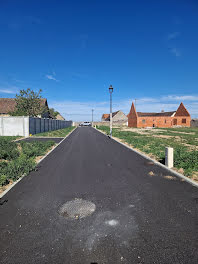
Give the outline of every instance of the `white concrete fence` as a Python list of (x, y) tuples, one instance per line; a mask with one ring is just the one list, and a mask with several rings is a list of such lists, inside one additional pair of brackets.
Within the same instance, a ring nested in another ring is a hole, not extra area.
[(17, 116), (3, 117), (4, 116), (0, 117), (0, 136), (22, 136), (27, 137), (31, 134), (35, 134), (50, 131), (64, 128), (72, 126), (73, 122), (71, 121), (65, 121), (46, 118), (37, 118), (25, 116)]

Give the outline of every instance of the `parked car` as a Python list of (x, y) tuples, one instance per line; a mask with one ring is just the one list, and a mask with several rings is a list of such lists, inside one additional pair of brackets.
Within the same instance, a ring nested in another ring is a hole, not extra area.
[(78, 125), (80, 126), (91, 126), (91, 123), (89, 122), (83, 122)]

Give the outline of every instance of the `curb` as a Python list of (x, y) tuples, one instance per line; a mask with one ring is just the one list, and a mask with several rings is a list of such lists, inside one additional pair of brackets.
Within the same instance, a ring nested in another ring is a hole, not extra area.
[[(161, 163), (140, 152), (136, 150), (131, 147), (128, 146), (124, 143), (120, 142), (114, 138), (110, 138), (114, 141), (124, 146), (134, 152), (145, 158), (150, 161), (151, 161), (155, 164), (165, 169), (173, 174), (178, 177), (181, 178), (192, 185), (198, 188), (198, 183), (192, 180), (186, 176), (183, 175), (167, 167)], [(110, 137), (99, 130), (95, 128), (93, 128), (102, 134), (108, 137), (109, 139)]]
[(27, 138), (29, 138), (29, 136), (27, 137), (23, 137), (19, 139), (14, 140), (13, 142), (17, 142), (23, 140)]
[[(77, 129), (77, 127), (75, 128), (68, 134), (53, 148), (46, 154), (42, 157), (36, 165), (37, 167), (39, 163), (43, 160), (53, 151), (68, 137)], [(19, 182), (26, 176), (29, 174), (25, 175), (24, 175), (17, 180), (18, 181), (13, 182), (13, 184), (8, 187), (5, 191), (0, 194), (0, 199), (7, 193)]]
[[(30, 138), (34, 139), (45, 138), (64, 138), (62, 137), (51, 137), (39, 136), (40, 137), (34, 136), (30, 136), (32, 137), (27, 137)], [(72, 129), (72, 131), (73, 131), (73, 130)], [(68, 135), (69, 135), (69, 134), (68, 133)]]

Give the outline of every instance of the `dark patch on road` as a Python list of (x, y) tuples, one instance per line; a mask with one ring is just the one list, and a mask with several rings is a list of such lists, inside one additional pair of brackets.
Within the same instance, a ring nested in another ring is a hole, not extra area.
[(152, 161), (146, 161), (144, 164), (147, 166), (151, 166), (156, 164)]
[(8, 202), (8, 200), (6, 199), (0, 199), (0, 206), (4, 205), (3, 204)]

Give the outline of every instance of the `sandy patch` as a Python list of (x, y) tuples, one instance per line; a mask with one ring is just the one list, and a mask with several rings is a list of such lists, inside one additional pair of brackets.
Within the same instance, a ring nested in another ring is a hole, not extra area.
[(177, 178), (173, 176), (167, 175), (162, 178), (164, 178), (170, 180), (176, 180)]
[(14, 181), (10, 180), (9, 184), (8, 184), (4, 186), (0, 186), (0, 195), (2, 193), (9, 187), (14, 183), (12, 182)]
[(197, 182), (198, 182), (198, 172), (194, 172), (191, 178), (193, 178), (191, 179)]
[(183, 134), (190, 135), (195, 135), (195, 132), (188, 132), (174, 131), (168, 130), (168, 132), (175, 133)]
[(152, 171), (151, 170), (148, 174), (150, 175), (148, 176), (155, 176), (154, 172)]

